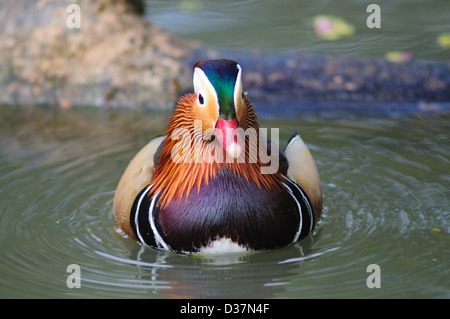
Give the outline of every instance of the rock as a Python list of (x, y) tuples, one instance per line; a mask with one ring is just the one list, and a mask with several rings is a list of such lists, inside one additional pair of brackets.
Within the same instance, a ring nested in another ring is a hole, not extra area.
[(144, 7), (142, 1), (137, 0), (95, 1), (83, 0), (77, 1), (80, 11), (80, 28), (69, 28), (73, 11), (67, 12), (70, 2), (58, 0), (47, 0), (35, 1), (16, 0), (3, 2), (0, 11), (0, 18), (2, 22), (0, 29), (0, 103), (28, 105), (43, 104), (59, 105), (63, 107), (70, 105), (92, 105), (105, 107), (154, 108), (165, 108), (178, 96), (180, 87), (188, 85), (187, 71), (182, 63), (189, 50), (189, 44), (180, 39), (165, 33), (157, 27), (146, 22), (141, 15)]
[(238, 61), (245, 71), (243, 76), (244, 88), (254, 102), (263, 104), (271, 112), (288, 112), (300, 106), (308, 110), (326, 107), (348, 108), (360, 111), (370, 107), (404, 110), (413, 105), (414, 110), (431, 109), (422, 105), (433, 105), (432, 110), (448, 110), (450, 102), (450, 62), (423, 61), (416, 59), (393, 63), (383, 58), (313, 54), (302, 52), (273, 52), (253, 50), (220, 50), (203, 45), (196, 45), (167, 33), (143, 19), (144, 5), (142, 0), (78, 0), (79, 21), (71, 1), (55, 0), (28, 1), (24, 0), (4, 0), (0, 9), (0, 103), (18, 105), (56, 105), (62, 108), (82, 106), (95, 106), (108, 108), (171, 109), (179, 95), (192, 90), (192, 65), (200, 59), (230, 58)]

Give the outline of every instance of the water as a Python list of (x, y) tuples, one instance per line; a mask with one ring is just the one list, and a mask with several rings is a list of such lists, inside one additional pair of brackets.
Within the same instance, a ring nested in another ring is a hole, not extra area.
[[(115, 226), (112, 209), (115, 187), (129, 160), (151, 137), (162, 132), (169, 114), (143, 114), (129, 111), (100, 111), (93, 109), (67, 110), (33, 110), (1, 107), (0, 168), (0, 297), (41, 298), (81, 297), (86, 298), (157, 298), (198, 297), (237, 298), (377, 298), (450, 298), (449, 244), (450, 220), (449, 199), (450, 165), (449, 115), (413, 116), (395, 119), (367, 117), (343, 119), (324, 118), (308, 115), (295, 119), (263, 120), (263, 127), (280, 127), (281, 144), (286, 143), (292, 131), (299, 130), (315, 157), (322, 181), (324, 197), (324, 215), (315, 233), (296, 245), (272, 251), (221, 256), (188, 256), (146, 248), (127, 238)], [(378, 264), (381, 270), (381, 288), (368, 288), (366, 283), (369, 264)], [(67, 288), (67, 267), (71, 264), (79, 265), (81, 272), (81, 288)]]
[[(256, 112), (264, 119), (262, 126), (280, 128), (281, 144), (285, 143), (293, 131), (299, 131), (315, 157), (321, 178), (324, 197), (324, 213), (315, 233), (296, 245), (272, 251), (221, 256), (188, 256), (146, 248), (127, 238), (115, 226), (112, 208), (115, 188), (128, 162), (151, 137), (162, 133), (169, 114), (89, 109), (68, 110), (0, 107), (0, 298), (147, 298), (206, 297), (229, 298), (450, 298), (449, 243), (450, 221), (450, 158), (449, 115), (405, 116), (390, 118), (339, 113), (322, 116), (290, 112), (289, 105), (275, 120), (271, 114), (261, 114), (255, 104)], [(448, 21), (449, 4), (448, 0), (420, 1), (379, 1), (382, 11), (382, 28), (374, 31), (365, 26), (367, 1), (345, 1), (333, 7), (328, 1), (301, 1), (271, 1), (154, 1), (147, 0), (148, 18), (164, 29), (207, 44), (236, 48), (291, 49), (318, 52), (382, 56), (391, 50), (408, 51), (416, 58), (448, 60), (448, 50), (438, 46), (435, 39), (439, 34), (450, 31)], [(353, 36), (330, 42), (317, 38), (312, 28), (312, 18), (318, 14), (332, 14), (344, 18), (356, 28)], [(81, 288), (67, 288), (67, 266), (77, 264), (81, 271)], [(381, 288), (367, 288), (367, 266), (377, 264), (381, 271)]]
[[(232, 0), (226, 1), (216, 0), (210, 1), (192, 0), (169, 1), (165, 0), (146, 0), (148, 20), (168, 31), (194, 41), (221, 47), (291, 50), (290, 49), (321, 53), (344, 54), (362, 56), (383, 56), (392, 51), (406, 51), (414, 58), (449, 61), (450, 55), (449, 50), (438, 45), (438, 37), (444, 33), (450, 33), (450, 27), (448, 15), (450, 11), (450, 2), (446, 0), (398, 0), (394, 1), (350, 0), (339, 1), (339, 4), (326, 0)], [(317, 36), (314, 29), (314, 17), (319, 15), (330, 15), (344, 19), (353, 28), (354, 34), (331, 41), (325, 40)], [(374, 2), (380, 6), (380, 28), (367, 28), (366, 20), (373, 11), (367, 12), (367, 7)]]

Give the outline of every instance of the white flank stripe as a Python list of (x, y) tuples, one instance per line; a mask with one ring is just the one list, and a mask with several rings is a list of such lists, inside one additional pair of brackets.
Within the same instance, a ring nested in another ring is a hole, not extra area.
[(311, 232), (312, 231), (313, 223), (313, 218), (312, 209), (309, 202), (301, 188), (296, 184), (286, 177), (284, 176), (291, 184), (295, 186), (302, 196), (303, 200), (307, 207), (309, 216), (310, 218), (310, 227), (309, 231)]
[(154, 185), (152, 185), (144, 192), (143, 193), (139, 199), (136, 209), (135, 218), (134, 223), (135, 221), (136, 231), (137, 235), (141, 243), (145, 244), (145, 242), (141, 235), (139, 228), (138, 217), (140, 209), (139, 210), (142, 201), (144, 197), (145, 197), (152, 187)]
[(302, 229), (302, 222), (303, 224), (302, 215), (302, 211), (300, 203), (298, 202), (291, 189), (284, 183), (281, 183), (285, 186), (289, 193), (294, 199), (297, 204), (299, 213), (299, 226), (297, 231), (292, 242), (293, 243), (297, 242), (301, 233)]
[(153, 214), (153, 210), (156, 200), (156, 199), (159, 194), (159, 192), (155, 194), (154, 193), (149, 210), (149, 220), (155, 239), (156, 244), (160, 245), (166, 250), (171, 251), (170, 247), (166, 244), (161, 236), (158, 231), (155, 224)]

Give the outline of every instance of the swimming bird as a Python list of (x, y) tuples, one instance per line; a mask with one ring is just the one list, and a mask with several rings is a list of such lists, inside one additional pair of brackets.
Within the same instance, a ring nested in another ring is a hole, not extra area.
[(114, 215), (123, 231), (142, 244), (158, 249), (184, 253), (197, 253), (264, 250), (279, 248), (297, 242), (312, 232), (322, 210), (322, 196), (319, 176), (313, 157), (298, 133), (293, 134), (284, 150), (280, 149), (272, 136), (269, 140), (264, 129), (260, 128), (253, 106), (242, 88), (242, 68), (237, 62), (227, 59), (198, 61), (193, 68), (193, 83), (194, 91), (179, 98), (164, 135), (154, 138), (136, 154), (127, 167), (117, 186), (114, 201)]

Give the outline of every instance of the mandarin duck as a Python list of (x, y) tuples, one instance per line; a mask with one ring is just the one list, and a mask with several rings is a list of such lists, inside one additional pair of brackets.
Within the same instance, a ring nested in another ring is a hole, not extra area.
[(194, 65), (193, 80), (194, 93), (187, 94), (179, 98), (164, 135), (155, 138), (136, 154), (129, 164), (119, 182), (114, 199), (114, 216), (125, 233), (142, 244), (158, 249), (184, 253), (247, 251), (273, 249), (293, 244), (311, 233), (321, 213), (322, 197), (319, 175), (314, 161), (306, 145), (297, 133), (293, 134), (284, 150), (280, 150), (275, 142), (265, 136), (259, 126), (252, 103), (242, 89), (242, 70), (239, 64), (230, 60), (201, 60)]

